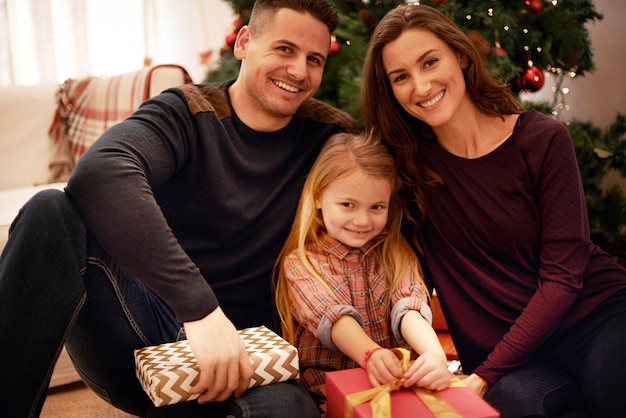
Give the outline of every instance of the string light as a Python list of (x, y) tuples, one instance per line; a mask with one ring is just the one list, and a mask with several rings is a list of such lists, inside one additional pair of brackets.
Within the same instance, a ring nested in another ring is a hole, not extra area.
[(573, 78), (577, 75), (575, 71), (565, 71), (559, 67), (548, 66), (548, 77), (552, 76), (555, 80), (554, 85), (551, 89), (553, 93), (553, 101), (551, 105), (553, 109), (552, 115), (559, 119), (561, 115), (561, 111), (566, 111), (570, 110), (570, 106), (566, 102), (566, 97), (570, 91), (569, 87), (564, 87), (563, 84), (566, 78)]

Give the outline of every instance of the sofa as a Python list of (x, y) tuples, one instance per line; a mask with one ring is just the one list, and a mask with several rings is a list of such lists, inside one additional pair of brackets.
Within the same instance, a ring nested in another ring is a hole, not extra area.
[[(51, 188), (62, 190), (75, 163), (89, 146), (104, 130), (127, 117), (145, 100), (170, 87), (178, 86), (192, 81), (186, 69), (178, 65), (164, 64), (144, 68), (138, 71), (107, 77), (87, 77), (79, 79), (70, 79), (61, 85), (51, 84), (34, 86), (0, 87), (0, 191), (0, 252), (5, 248), (10, 225), (25, 202), (40, 190)], [(50, 382), (51, 387), (80, 380), (63, 350)]]

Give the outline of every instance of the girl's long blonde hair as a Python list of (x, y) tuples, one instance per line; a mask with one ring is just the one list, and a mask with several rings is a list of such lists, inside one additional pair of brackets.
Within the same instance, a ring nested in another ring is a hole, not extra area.
[[(321, 248), (319, 232), (325, 228), (321, 214), (316, 205), (316, 201), (330, 183), (360, 170), (364, 173), (375, 178), (388, 180), (392, 190), (387, 223), (382, 232), (376, 237), (370, 250), (383, 268), (387, 280), (386, 305), (388, 312), (392, 293), (400, 286), (403, 278), (412, 267), (410, 260), (415, 256), (412, 249), (401, 232), (402, 214), (402, 207), (398, 194), (401, 185), (397, 175), (394, 160), (380, 140), (371, 134), (357, 134), (341, 133), (331, 136), (323, 147), (305, 182), (293, 224), (288, 237), (276, 262), (274, 278), (276, 303), (284, 338), (291, 343), (295, 344), (295, 325), (292, 314), (287, 281), (283, 263), (285, 258), (295, 251), (308, 272), (330, 291), (320, 272), (315, 269), (307, 255), (309, 249)], [(421, 272), (417, 271), (414, 276), (421, 279)]]

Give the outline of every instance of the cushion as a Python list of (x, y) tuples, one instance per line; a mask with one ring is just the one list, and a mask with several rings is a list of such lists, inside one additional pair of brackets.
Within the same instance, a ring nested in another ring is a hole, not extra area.
[(5, 190), (0, 190), (0, 251), (3, 250), (7, 241), (9, 229), (11, 224), (21, 208), (30, 198), (38, 192), (47, 189), (52, 189), (63, 190), (65, 183), (54, 183), (41, 185), (24, 187)]
[(78, 160), (105, 130), (131, 115), (143, 101), (158, 94), (167, 88), (179, 86), (191, 82), (191, 78), (185, 69), (179, 65), (166, 64), (143, 68), (139, 71), (108, 77), (89, 77), (82, 79), (67, 79), (57, 91), (57, 110), (49, 131), (49, 136), (53, 143), (53, 153), (49, 167), (49, 182), (66, 181)]
[(0, 88), (0, 190), (22, 187), (45, 183), (49, 176), (48, 168), (50, 147), (50, 142), (48, 138), (48, 131), (54, 116), (56, 106), (55, 99), (55, 93), (58, 88), (58, 84), (51, 84), (32, 86), (7, 86)]

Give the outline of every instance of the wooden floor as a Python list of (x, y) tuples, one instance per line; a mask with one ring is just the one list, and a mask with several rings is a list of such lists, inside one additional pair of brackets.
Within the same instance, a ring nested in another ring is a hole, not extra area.
[(41, 413), (41, 418), (127, 418), (133, 416), (118, 410), (99, 397), (83, 383), (73, 366), (65, 349), (63, 349), (55, 367), (50, 384), (50, 388)]
[(40, 418), (130, 418), (134, 416), (116, 409), (100, 398), (92, 391), (81, 382), (78, 382), (49, 389), (48, 395), (44, 404)]

